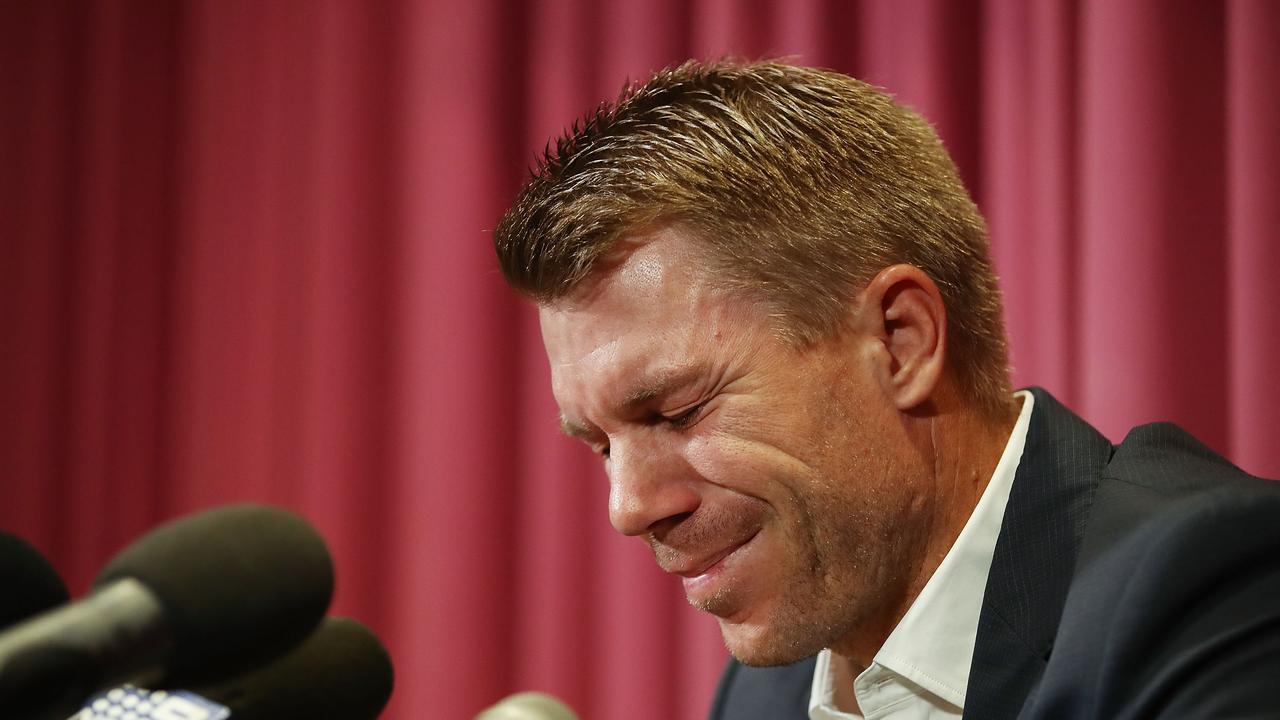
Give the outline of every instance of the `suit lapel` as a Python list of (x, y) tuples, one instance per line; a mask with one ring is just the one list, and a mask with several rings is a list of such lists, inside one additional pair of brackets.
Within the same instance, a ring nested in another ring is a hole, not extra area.
[(1016, 717), (1028, 694), (1032, 692), (1044, 670), (1058, 626), (1100, 473), (1112, 454), (1111, 442), (1039, 388), (1031, 389), (1035, 401), (1023, 454), (1016, 472), (987, 583), (965, 703), (965, 716), (990, 720)]

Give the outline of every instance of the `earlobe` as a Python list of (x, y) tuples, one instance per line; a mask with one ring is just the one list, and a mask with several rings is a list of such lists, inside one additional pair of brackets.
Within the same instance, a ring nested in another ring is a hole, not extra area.
[(869, 282), (860, 299), (863, 322), (882, 345), (888, 366), (881, 375), (887, 392), (899, 411), (911, 410), (928, 401), (934, 394), (941, 379), (945, 363), (946, 318), (945, 307), (936, 284), (921, 270), (911, 265), (900, 264), (885, 268)]

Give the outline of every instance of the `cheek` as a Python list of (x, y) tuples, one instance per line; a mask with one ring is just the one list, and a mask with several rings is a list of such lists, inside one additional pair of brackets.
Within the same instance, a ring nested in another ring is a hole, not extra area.
[(713, 434), (706, 434), (690, 440), (685, 447), (686, 460), (696, 474), (711, 483), (719, 485), (726, 485), (726, 480), (735, 476), (738, 470), (737, 465), (744, 462), (740, 452), (735, 452), (733, 439)]
[(685, 449), (687, 463), (704, 480), (732, 491), (761, 499), (776, 507), (792, 494), (796, 486), (811, 479), (812, 471), (803, 461), (764, 439), (753, 439), (720, 433), (706, 433), (690, 440)]

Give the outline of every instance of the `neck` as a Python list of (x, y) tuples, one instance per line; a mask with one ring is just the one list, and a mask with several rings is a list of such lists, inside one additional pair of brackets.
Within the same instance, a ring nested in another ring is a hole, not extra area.
[(993, 419), (968, 403), (949, 402), (944, 394), (926, 408), (911, 415), (907, 422), (909, 440), (919, 459), (919, 473), (924, 477), (921, 530), (909, 567), (903, 569), (901, 591), (873, 627), (865, 627), (831, 649), (848, 660), (855, 675), (870, 665), (876, 653), (921, 592), (957, 539), (991, 480), (1016, 422), (1021, 403), (1017, 402), (1008, 416)]

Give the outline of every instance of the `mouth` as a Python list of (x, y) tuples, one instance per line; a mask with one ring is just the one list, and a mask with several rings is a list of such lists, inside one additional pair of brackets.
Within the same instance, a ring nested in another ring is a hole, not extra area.
[(734, 568), (739, 564), (752, 542), (759, 534), (758, 530), (746, 538), (683, 568), (673, 568), (669, 571), (682, 576), (686, 595), (691, 602), (697, 605), (717, 594), (728, 582), (727, 576), (733, 573)]
[(667, 571), (689, 579), (695, 578), (710, 571), (728, 556), (754, 538), (754, 534), (742, 542), (732, 544), (700, 561), (688, 563), (684, 569), (678, 568), (672, 568)]

